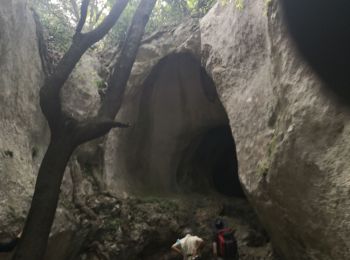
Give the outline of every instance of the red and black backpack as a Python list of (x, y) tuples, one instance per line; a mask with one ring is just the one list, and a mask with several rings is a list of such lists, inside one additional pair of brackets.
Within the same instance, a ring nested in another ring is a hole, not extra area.
[(219, 230), (218, 233), (218, 254), (223, 257), (236, 257), (238, 252), (237, 251), (237, 242), (234, 235), (234, 230), (230, 228), (224, 228), (226, 229)]

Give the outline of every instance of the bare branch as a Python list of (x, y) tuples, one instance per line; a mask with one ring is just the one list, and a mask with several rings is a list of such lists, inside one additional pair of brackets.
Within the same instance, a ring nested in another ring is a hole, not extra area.
[(83, 121), (78, 125), (76, 133), (74, 138), (73, 139), (77, 142), (75, 143), (80, 144), (93, 139), (98, 138), (106, 134), (113, 128), (128, 128), (129, 126), (130, 125), (126, 124), (107, 119), (93, 118), (91, 118), (91, 119)]
[(79, 15), (80, 17), (78, 7), (76, 0), (70, 0), (70, 1), (72, 8), (74, 16), (77, 21), (79, 20)]
[(98, 27), (88, 33), (86, 33), (86, 38), (90, 41), (94, 42), (94, 43), (101, 39), (103, 36), (107, 34), (107, 33), (116, 22), (128, 3), (128, 0), (118, 0), (114, 5), (111, 10), (107, 17), (106, 17)]
[(95, 23), (97, 23), (99, 20), (103, 12), (106, 8), (107, 6), (107, 2), (106, 2), (101, 9), (101, 11), (100, 9), (96, 15), (95, 19)]
[(155, 4), (157, 0), (142, 0), (137, 9), (133, 17), (133, 19), (128, 31), (127, 36), (122, 48), (121, 54), (114, 68), (114, 70), (108, 81), (108, 86), (105, 98), (99, 111), (99, 116), (113, 120), (120, 108), (129, 77), (138, 51), (145, 28)]
[[(104, 20), (99, 27), (87, 34), (76, 34), (70, 47), (58, 64), (53, 73), (47, 77), (43, 86), (40, 92), (40, 104), (43, 112), (51, 128), (57, 125), (57, 118), (59, 118), (62, 113), (60, 98), (60, 91), (66, 81), (76, 65), (88, 48), (98, 41), (102, 39), (114, 25), (127, 5), (128, 0), (117, 0), (109, 14)], [(87, 8), (88, 0), (84, 0), (85, 5), (81, 5)], [(83, 25), (83, 21), (79, 23)]]
[(90, 47), (95, 43), (103, 38), (113, 26), (116, 22), (125, 8), (129, 0), (117, 0), (112, 9), (108, 15), (104, 20), (99, 27), (92, 31), (86, 34), (77, 35), (72, 44), (67, 52), (63, 57), (57, 66), (54, 74), (50, 81), (54, 87), (60, 89), (68, 78), (68, 77), (81, 57), (86, 51)]
[(87, 14), (88, 10), (88, 5), (89, 7), (90, 0), (83, 0), (82, 5), (81, 3), (81, 8), (80, 17), (76, 30), (75, 35), (80, 34), (83, 28), (86, 21)]

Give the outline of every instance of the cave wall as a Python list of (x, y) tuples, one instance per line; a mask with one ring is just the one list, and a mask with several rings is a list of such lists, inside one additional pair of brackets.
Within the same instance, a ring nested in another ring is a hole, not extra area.
[[(39, 88), (43, 82), (44, 76), (41, 65), (36, 34), (36, 26), (30, 9), (32, 2), (28, 0), (7, 0), (0, 2), (0, 103), (1, 107), (0, 118), (0, 234), (16, 233), (23, 228), (25, 218), (31, 202), (37, 172), (49, 141), (49, 132), (47, 124), (39, 105)], [(86, 55), (79, 64), (65, 86), (62, 94), (65, 101), (63, 105), (65, 110), (76, 117), (80, 117), (93, 114), (96, 110), (99, 99), (96, 83), (100, 79), (97, 74), (98, 64), (97, 58)], [(50, 240), (47, 259), (66, 259), (56, 257), (69, 254), (77, 243), (68, 242), (69, 234), (76, 232), (76, 221), (70, 211), (73, 207), (71, 203), (71, 195), (72, 185), (68, 170), (62, 189), (63, 193), (57, 211), (52, 233), (53, 241)], [(10, 259), (10, 254), (0, 253), (0, 259)], [(87, 147), (83, 151), (93, 150), (90, 154), (94, 152), (94, 146)]]
[[(236, 141), (240, 179), (250, 200), (268, 231), (277, 250), (284, 259), (314, 259), (321, 260), (349, 258), (350, 212), (349, 192), (350, 188), (350, 163), (347, 159), (350, 131), (349, 112), (321, 88), (322, 83), (296, 52), (283, 24), (277, 1), (273, 0), (267, 5), (262, 1), (245, 0), (243, 9), (239, 10), (229, 3), (224, 6), (218, 4), (200, 21), (187, 21), (178, 28), (163, 31), (144, 39), (130, 79), (125, 99), (117, 120), (131, 124), (131, 128), (114, 130), (106, 139), (104, 158), (103, 181), (108, 189), (114, 193), (123, 194), (138, 190), (147, 192), (175, 190), (182, 156), (195, 139), (199, 140), (211, 128), (226, 124), (227, 120), (219, 101), (206, 92), (201, 83), (199, 59), (214, 81), (221, 101), (228, 115), (229, 123)], [(1, 230), (13, 229), (28, 208), (36, 173), (47, 144), (48, 131), (38, 105), (38, 90), (43, 77), (37, 47), (34, 22), (26, 0), (7, 0), (0, 3), (0, 102), (3, 109), (0, 114), (0, 172), (2, 179), (0, 183), (0, 210)], [(96, 107), (98, 96), (94, 84), (90, 84), (88, 89), (83, 90), (82, 100), (75, 102), (75, 94), (63, 93), (64, 97), (73, 97), (65, 106), (73, 114), (80, 116), (86, 107)], [(74, 228), (64, 215), (65, 211), (59, 207), (56, 224), (63, 229)], [(77, 84), (66, 87), (85, 85), (86, 72), (76, 78)], [(63, 188), (69, 190), (71, 184), (68, 179)], [(74, 108), (78, 103), (83, 105), (82, 109)], [(92, 68), (94, 79), (100, 80)], [(146, 110), (141, 104), (147, 103)], [(173, 113), (175, 107), (180, 109)]]
[(277, 252), (285, 259), (315, 259), (319, 260), (348, 259), (350, 254), (350, 244), (348, 239), (350, 232), (350, 202), (348, 198), (350, 189), (350, 164), (347, 158), (350, 146), (349, 139), (349, 111), (322, 88), (322, 83), (301, 58), (287, 32), (276, 0), (270, 2), (245, 0), (243, 9), (236, 9), (233, 3), (223, 6), (218, 4), (201, 20), (201, 40), (203, 64), (214, 80), (221, 100), (229, 116), (230, 124), (236, 140), (240, 179), (249, 198), (270, 235)]
[(47, 138), (46, 124), (39, 107), (38, 92), (43, 76), (37, 45), (35, 24), (31, 13), (28, 8), (28, 2), (23, 0), (9, 0), (0, 2), (0, 102), (1, 106), (0, 119), (0, 174), (1, 178), (0, 187), (0, 230), (19, 228), (20, 223), (15, 223), (24, 217), (29, 204), (39, 164), (45, 150)]
[[(131, 123), (131, 128), (124, 130), (117, 130), (124, 135), (118, 139), (117, 152), (106, 154), (110, 159), (106, 165), (107, 175), (110, 190), (118, 193), (122, 192), (133, 193), (170, 193), (180, 190), (192, 180), (190, 175), (179, 187), (178, 174), (186, 170), (184, 164), (180, 165), (185, 153), (189, 146), (199, 146), (192, 140), (199, 139), (211, 128), (228, 124), (228, 120), (224, 110), (215, 93), (215, 86), (208, 84), (201, 68), (200, 61), (193, 53), (179, 51), (181, 52), (168, 54), (157, 63), (142, 84), (138, 88), (138, 92), (131, 101), (122, 107), (126, 112), (117, 117), (122, 121), (129, 122), (131, 108), (137, 104), (138, 109), (135, 113), (135, 121)], [(203, 175), (194, 176), (198, 179), (207, 177)]]

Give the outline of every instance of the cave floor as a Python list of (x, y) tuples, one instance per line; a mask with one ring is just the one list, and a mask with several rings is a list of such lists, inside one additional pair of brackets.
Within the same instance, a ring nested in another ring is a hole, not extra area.
[(170, 250), (171, 245), (180, 237), (183, 229), (187, 227), (191, 228), (194, 234), (204, 239), (205, 245), (202, 254), (202, 259), (213, 259), (211, 252), (211, 242), (214, 222), (217, 217), (221, 217), (229, 227), (235, 228), (235, 234), (238, 244), (240, 259), (245, 260), (276, 260), (268, 236), (261, 226), (253, 210), (246, 200), (213, 195), (188, 194), (180, 196), (149, 196), (122, 198), (106, 195), (95, 196), (87, 199), (87, 206), (97, 214), (98, 219), (93, 221), (83, 214), (80, 215), (81, 223), (80, 230), (89, 230), (85, 244), (79, 259), (126, 259), (159, 260), (182, 259)]

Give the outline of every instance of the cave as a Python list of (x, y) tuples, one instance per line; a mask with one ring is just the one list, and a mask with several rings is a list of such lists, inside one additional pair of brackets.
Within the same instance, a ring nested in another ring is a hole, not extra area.
[[(192, 53), (172, 53), (163, 58), (152, 68), (139, 89), (139, 96), (134, 99), (129, 99), (123, 114), (126, 119), (121, 118), (121, 121), (125, 121), (132, 117), (136, 118), (132, 128), (119, 134), (116, 145), (118, 149), (112, 158), (108, 159), (108, 165), (113, 164), (110, 170), (113, 180), (106, 183), (119, 185), (109, 189), (121, 191), (124, 189), (128, 193), (154, 194), (195, 192), (202, 193), (218, 192), (229, 196), (244, 196), (238, 177), (238, 166), (235, 145), (227, 114), (218, 96), (214, 82), (202, 66), (200, 61)], [(136, 110), (134, 104), (138, 105)]]
[(238, 176), (238, 164), (237, 160), (235, 142), (231, 132), (229, 125), (224, 125), (211, 128), (201, 136), (196, 138), (197, 140), (189, 146), (189, 148), (183, 155), (183, 160), (179, 167), (178, 176), (178, 181), (182, 186), (193, 191), (201, 192), (205, 192), (208, 190), (214, 190), (227, 196), (245, 197)]

